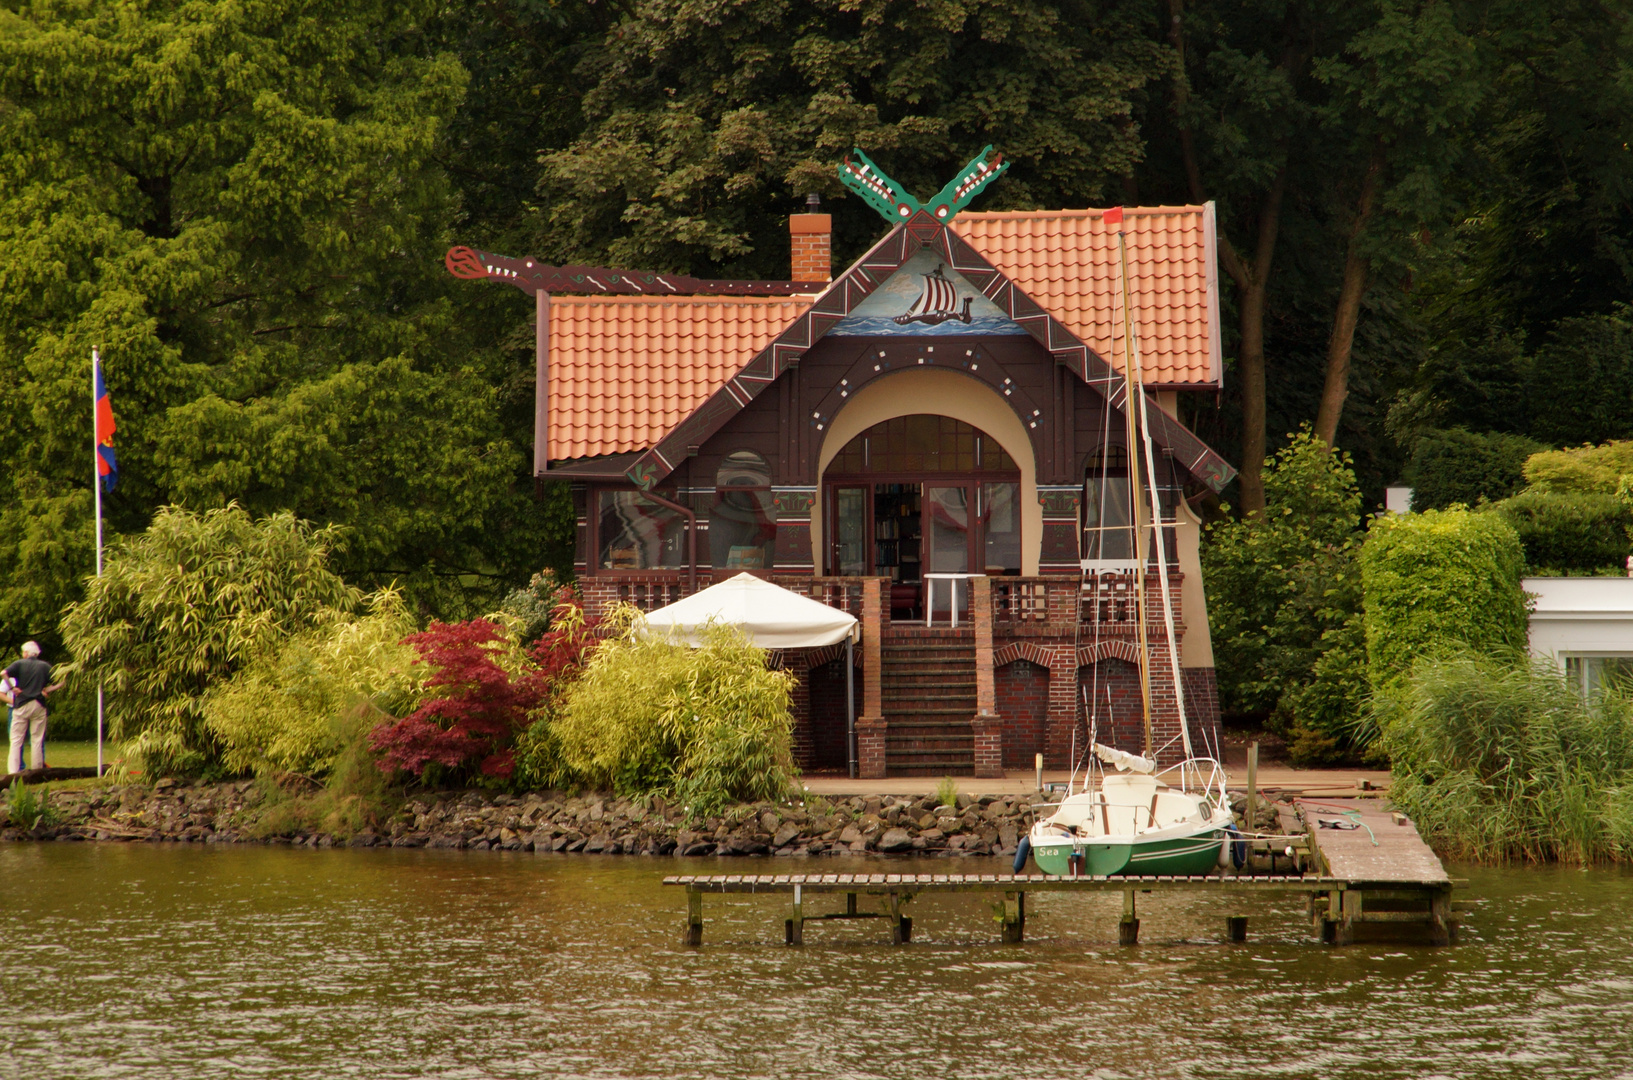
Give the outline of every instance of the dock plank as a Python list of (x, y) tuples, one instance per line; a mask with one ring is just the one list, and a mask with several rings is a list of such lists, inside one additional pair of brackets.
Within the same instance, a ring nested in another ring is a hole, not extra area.
[(1442, 864), (1411, 824), (1397, 825), (1376, 799), (1336, 799), (1296, 800), (1312, 825), (1318, 818), (1359, 820), (1365, 827), (1353, 830), (1339, 830), (1316, 827), (1309, 829), (1329, 875), (1354, 884), (1396, 884), (1418, 886), (1450, 886), (1450, 878)]

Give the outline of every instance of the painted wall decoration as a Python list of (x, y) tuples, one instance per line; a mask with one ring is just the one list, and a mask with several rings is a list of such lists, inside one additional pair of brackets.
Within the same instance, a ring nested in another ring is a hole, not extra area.
[(843, 336), (1006, 336), (1027, 334), (1025, 330), (928, 248), (915, 255), (828, 333)]

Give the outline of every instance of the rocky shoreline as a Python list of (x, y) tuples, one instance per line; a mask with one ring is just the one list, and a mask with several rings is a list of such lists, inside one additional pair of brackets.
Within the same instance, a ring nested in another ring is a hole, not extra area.
[(420, 847), (617, 855), (745, 856), (902, 855), (961, 857), (1009, 857), (1030, 822), (1035, 798), (1026, 796), (960, 795), (953, 806), (933, 796), (808, 797), (788, 803), (741, 804), (701, 821), (688, 821), (684, 809), (655, 796), (638, 799), (546, 792), (517, 795), (472, 791), (428, 793), (406, 800), (388, 823), (347, 836), (318, 833), (260, 836), (256, 827), (264, 797), (253, 781), (205, 784), (161, 780), (152, 786), (126, 785), (50, 792), (47, 820), (27, 830), (9, 820), (9, 809), (0, 801), (0, 840), (143, 842), (250, 843), (320, 847)]

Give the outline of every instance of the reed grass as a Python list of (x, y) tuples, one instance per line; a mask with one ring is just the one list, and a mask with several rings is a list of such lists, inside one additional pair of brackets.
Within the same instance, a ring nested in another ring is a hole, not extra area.
[(1436, 850), (1450, 857), (1490, 863), (1555, 861), (1584, 864), (1633, 861), (1633, 701), (1624, 688), (1613, 688), (1584, 699), (1550, 662), (1465, 655), (1420, 663), (1392, 692), (1374, 703), (1382, 738), (1395, 770), (1390, 796)]

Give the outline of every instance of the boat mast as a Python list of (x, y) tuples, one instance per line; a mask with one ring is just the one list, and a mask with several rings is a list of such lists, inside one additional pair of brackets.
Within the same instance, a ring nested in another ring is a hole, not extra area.
[[(1148, 399), (1144, 393), (1137, 330), (1132, 323), (1125, 321), (1125, 330), (1133, 361), (1129, 366), (1136, 374), (1141, 429), (1152, 505), (1155, 510), (1153, 528), (1162, 601), (1162, 608), (1166, 641), (1168, 648), (1171, 673), (1178, 712), (1184, 757), (1188, 762), (1193, 756), (1184, 696), (1181, 664), (1177, 644), (1161, 514), (1161, 503), (1156, 482), (1155, 450), (1150, 431)], [(1126, 306), (1128, 290), (1125, 253), (1123, 263)], [(1123, 235), (1119, 233), (1120, 247)]]
[(1138, 669), (1141, 694), (1144, 744), (1143, 753), (1149, 759), (1153, 753), (1153, 736), (1145, 584), (1143, 489), (1140, 478), (1136, 408), (1137, 397), (1141, 392), (1137, 384), (1136, 360), (1132, 345), (1132, 326), (1125, 237), (1121, 211), (1118, 207), (1118, 238), (1123, 316), (1123, 361), (1125, 388), (1126, 457), (1129, 473), (1129, 492), (1135, 552), (1135, 619), (1137, 634)]

